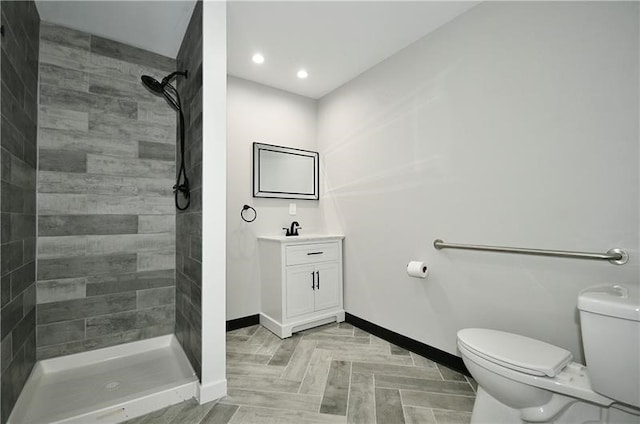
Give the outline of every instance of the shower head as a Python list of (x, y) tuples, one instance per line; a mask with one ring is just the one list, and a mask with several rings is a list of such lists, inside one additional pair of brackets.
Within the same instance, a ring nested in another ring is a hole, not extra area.
[(164, 91), (164, 85), (159, 82), (154, 78), (150, 76), (146, 75), (142, 75), (141, 78), (142, 82), (146, 88), (147, 88), (153, 93), (158, 95), (162, 95)]
[(163, 95), (165, 92), (165, 88), (173, 78), (177, 75), (181, 75), (188, 79), (188, 71), (176, 71), (163, 78), (161, 83), (154, 78), (150, 76), (146, 75), (141, 76), (142, 83), (153, 93), (159, 95)]

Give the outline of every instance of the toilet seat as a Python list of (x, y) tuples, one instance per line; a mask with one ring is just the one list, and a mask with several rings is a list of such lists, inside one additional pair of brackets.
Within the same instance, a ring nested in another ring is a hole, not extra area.
[(587, 368), (584, 365), (573, 362), (569, 363), (557, 376), (553, 377), (541, 376), (522, 372), (512, 367), (503, 366), (494, 359), (488, 360), (485, 355), (480, 355), (474, 350), (468, 348), (458, 337), (458, 347), (463, 357), (474, 362), (480, 366), (502, 377), (535, 387), (597, 404), (603, 406), (609, 406), (615, 401), (593, 391), (590, 381)]
[(458, 331), (458, 340), (466, 349), (487, 360), (501, 366), (530, 375), (539, 376), (555, 377), (571, 362), (572, 354), (566, 350), (541, 341), (518, 335), (501, 331), (488, 329), (471, 328)]

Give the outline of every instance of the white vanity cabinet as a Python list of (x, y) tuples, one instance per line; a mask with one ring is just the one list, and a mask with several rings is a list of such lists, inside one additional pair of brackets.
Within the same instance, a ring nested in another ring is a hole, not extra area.
[(344, 322), (342, 262), (342, 236), (329, 236), (259, 237), (261, 277), (261, 306), (260, 323), (281, 338), (290, 337), (293, 332), (335, 321)]

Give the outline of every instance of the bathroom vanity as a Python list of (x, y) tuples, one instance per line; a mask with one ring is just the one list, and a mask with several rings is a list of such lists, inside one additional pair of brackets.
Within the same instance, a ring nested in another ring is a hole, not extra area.
[(258, 237), (261, 269), (261, 304), (260, 323), (281, 338), (290, 337), (294, 332), (335, 321), (340, 322), (344, 321), (343, 292), (342, 235), (301, 235), (292, 237), (280, 236), (268, 236)]

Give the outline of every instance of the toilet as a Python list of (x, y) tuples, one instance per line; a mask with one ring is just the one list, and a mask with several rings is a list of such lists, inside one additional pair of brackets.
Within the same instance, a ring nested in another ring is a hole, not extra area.
[(528, 422), (586, 424), (607, 423), (640, 424), (640, 292), (637, 285), (606, 285), (585, 289), (578, 298), (583, 345), (587, 367), (572, 360), (572, 354), (565, 349), (537, 340), (519, 335), (491, 329), (471, 328), (459, 330), (457, 344), (466, 367), (478, 384), (478, 391), (472, 414), (471, 423), (511, 424)]

